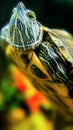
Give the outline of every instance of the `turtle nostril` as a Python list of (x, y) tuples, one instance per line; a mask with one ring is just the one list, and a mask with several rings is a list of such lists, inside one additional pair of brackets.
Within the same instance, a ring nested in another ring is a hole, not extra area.
[(25, 5), (21, 2), (19, 2), (16, 7), (19, 8), (24, 8), (26, 11), (26, 9)]

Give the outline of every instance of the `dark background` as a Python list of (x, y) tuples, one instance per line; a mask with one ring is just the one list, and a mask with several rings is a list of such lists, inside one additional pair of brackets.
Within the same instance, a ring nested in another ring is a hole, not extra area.
[[(32, 10), (36, 13), (37, 17), (37, 20), (44, 25), (49, 27), (50, 28), (57, 28), (64, 29), (68, 31), (73, 34), (73, 0), (22, 0), (22, 1), (26, 6), (28, 8)], [(12, 12), (13, 7), (17, 6), (15, 5), (20, 1), (18, 0), (0, 0), (0, 28), (2, 27), (8, 22), (11, 15), (11, 10)]]

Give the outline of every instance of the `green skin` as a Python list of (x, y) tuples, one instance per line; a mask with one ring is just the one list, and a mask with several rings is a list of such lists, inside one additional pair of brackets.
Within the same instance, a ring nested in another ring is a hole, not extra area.
[[(36, 87), (46, 95), (50, 99), (56, 104), (64, 109), (65, 109), (65, 111), (73, 116), (73, 73), (73, 66), (72, 68), (73, 60), (73, 44), (72, 46), (73, 41), (72, 36), (67, 32), (62, 30), (50, 29), (48, 28), (42, 29), (42, 25), (38, 22), (37, 23), (36, 17), (33, 11), (26, 9), (26, 7), (22, 4), (24, 3), (19, 2), (17, 6), (13, 9), (13, 13), (7, 26), (2, 29), (1, 33), (1, 37), (2, 41), (4, 39), (19, 52), (19, 51), (23, 51), (23, 52), (20, 56), (21, 60), (26, 63), (26, 65), (30, 64), (31, 61), (29, 60), (27, 55), (24, 54), (24, 52), (26, 52), (33, 51), (36, 55), (38, 59), (39, 59), (46, 70), (51, 77), (51, 82), (40, 67), (39, 69), (39, 65), (37, 66), (32, 63), (32, 64), (30, 67), (31, 76)], [(63, 84), (67, 92), (67, 95), (65, 96), (61, 95), (60, 90)], [(64, 98), (70, 100), (70, 103), (72, 104), (68, 104), (64, 99)], [(40, 80), (44, 82), (40, 84)], [(57, 88), (55, 88), (54, 84), (56, 84)], [(57, 90), (57, 89), (59, 89), (59, 94)], [(49, 84), (52, 83), (52, 86)], [(33, 78), (32, 76), (33, 73)]]
[(21, 50), (27, 50), (36, 48), (41, 43), (42, 39), (42, 31), (40, 23), (39, 24), (36, 20), (36, 17), (34, 12), (30, 10), (27, 10), (25, 6), (20, 2), (19, 2), (17, 6), (15, 6), (17, 7), (13, 9), (13, 15), (12, 13), (11, 18), (9, 23), (10, 25), (10, 30), (9, 28), (10, 34), (9, 39), (11, 44), (13, 44), (11, 45)]

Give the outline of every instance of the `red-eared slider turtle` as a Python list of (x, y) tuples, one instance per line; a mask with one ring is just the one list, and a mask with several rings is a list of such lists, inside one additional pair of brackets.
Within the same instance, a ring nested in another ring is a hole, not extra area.
[(48, 98), (58, 106), (64, 110), (68, 113), (70, 113), (73, 117), (73, 37), (67, 32), (63, 30), (54, 29), (50, 29), (46, 27), (41, 25), (36, 19), (35, 13), (33, 11), (26, 9), (26, 7), (20, 1), (14, 9), (9, 22), (1, 31), (1, 44), (5, 44), (6, 48), (6, 54), (13, 59), (20, 68), (21, 70), (27, 74), (34, 84), (35, 88), (36, 87)]

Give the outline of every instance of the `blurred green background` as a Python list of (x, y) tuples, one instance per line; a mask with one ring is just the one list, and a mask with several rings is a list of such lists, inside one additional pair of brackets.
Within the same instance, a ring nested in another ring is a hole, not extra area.
[[(59, 28), (64, 29), (68, 31), (73, 34), (73, 0), (23, 0), (21, 1), (25, 4), (27, 8), (32, 9), (36, 13), (38, 21), (39, 21), (44, 25), (49, 27), (50, 28)], [(5, 25), (8, 21), (11, 15), (11, 10), (12, 12), (13, 7), (17, 6), (15, 5), (20, 1), (18, 0), (4, 0), (6, 1), (0, 0), (0, 28)]]

